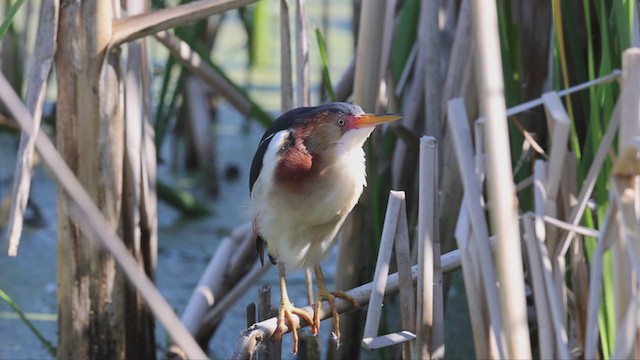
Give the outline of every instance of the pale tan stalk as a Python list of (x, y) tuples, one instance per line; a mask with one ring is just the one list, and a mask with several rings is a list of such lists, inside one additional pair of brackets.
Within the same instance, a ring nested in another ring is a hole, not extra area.
[(479, 78), (479, 92), (483, 110), (487, 119), (486, 130), (488, 192), (491, 204), (490, 215), (493, 227), (497, 232), (497, 261), (500, 301), (503, 314), (502, 319), (506, 343), (506, 356), (510, 358), (526, 359), (531, 358), (531, 352), (526, 311), (524, 278), (515, 188), (511, 166), (510, 149), (507, 127), (507, 122), (497, 16), (496, 3), (490, 0), (473, 1), (473, 11), (476, 28), (477, 52), (477, 66)]
[(425, 136), (420, 139), (419, 191), (418, 230), (418, 259), (419, 269), (417, 291), (418, 306), (416, 315), (416, 330), (417, 342), (416, 346), (417, 356), (423, 359), (431, 359), (436, 351), (433, 347), (432, 334), (434, 322), (434, 293), (433, 289), (434, 277), (434, 255), (433, 250), (437, 237), (437, 223), (438, 170), (437, 143), (435, 138)]
[[(171, 336), (185, 351), (190, 358), (207, 358), (204, 353), (179, 320), (169, 305), (146, 275), (140, 272), (139, 266), (117, 235), (113, 227), (94, 203), (90, 196), (60, 155), (51, 141), (47, 136), (40, 132), (36, 137), (35, 147), (52, 173), (55, 180), (64, 191), (72, 204), (69, 214), (78, 224), (83, 232), (93, 234), (89, 238), (97, 241), (96, 245), (100, 244), (111, 253), (126, 275)], [(33, 121), (30, 112), (23, 105), (4, 77), (0, 73), (0, 97), (25, 132), (32, 135)]]
[(27, 137), (26, 132), (21, 133), (14, 178), (12, 198), (6, 232), (7, 236), (7, 255), (12, 256), (17, 256), (23, 225), (23, 220), (29, 196), (33, 166), (33, 157), (35, 137), (39, 130), (46, 89), (47, 80), (51, 69), (56, 48), (59, 4), (58, 0), (43, 1), (41, 7), (35, 48), (33, 57), (30, 61), (25, 102), (27, 107), (33, 115), (33, 136)]

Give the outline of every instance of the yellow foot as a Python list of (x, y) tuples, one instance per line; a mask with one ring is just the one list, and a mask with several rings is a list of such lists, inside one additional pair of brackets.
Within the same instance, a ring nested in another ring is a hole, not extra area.
[(336, 291), (330, 292), (325, 289), (320, 288), (314, 309), (314, 317), (311, 331), (314, 336), (318, 332), (320, 324), (319, 315), (319, 310), (323, 300), (327, 300), (329, 303), (333, 318), (334, 318), (334, 336), (339, 343), (340, 335), (341, 337), (340, 330), (339, 315), (336, 308), (335, 301), (336, 297), (345, 299), (351, 303), (353, 308), (357, 310), (360, 309), (358, 302), (344, 291)]
[(297, 353), (298, 349), (298, 336), (296, 327), (293, 321), (293, 316), (294, 314), (313, 327), (313, 321), (310, 315), (302, 309), (295, 307), (291, 302), (283, 301), (279, 313), (276, 329), (272, 336), (278, 342), (287, 329), (285, 322), (285, 318), (288, 323), (293, 337), (293, 354)]

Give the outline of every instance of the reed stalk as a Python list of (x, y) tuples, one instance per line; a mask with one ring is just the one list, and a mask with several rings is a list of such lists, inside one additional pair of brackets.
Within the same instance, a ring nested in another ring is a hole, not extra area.
[(293, 108), (293, 96), (292, 73), (291, 50), (291, 44), (288, 0), (280, 0), (280, 59), (281, 69), (280, 73), (281, 79), (281, 111), (284, 112)]
[[(256, 347), (257, 346), (271, 337), (277, 326), (277, 318), (274, 317), (267, 320), (254, 324), (250, 327), (242, 331), (236, 344), (236, 348), (230, 359), (250, 359)], [(368, 303), (374, 286), (372, 282), (347, 290), (347, 294), (354, 298), (358, 304), (362, 307)], [(441, 256), (442, 269), (443, 273), (448, 273), (459, 269), (461, 264), (461, 254), (459, 250), (454, 250)], [(395, 273), (388, 276), (384, 292), (385, 296), (393, 294), (400, 290), (400, 283), (398, 273)], [(353, 310), (351, 302), (338, 297), (336, 300), (336, 308), (339, 314)], [(319, 312), (319, 317), (321, 321), (332, 316), (328, 303), (323, 302)], [(293, 324), (285, 323), (286, 328), (285, 333), (290, 331), (290, 326), (301, 327), (301, 323), (298, 315), (293, 315)], [(418, 265), (411, 266), (411, 278), (414, 283), (417, 281), (418, 271)], [(313, 309), (312, 305), (301, 308), (308, 313), (312, 315)]]
[(391, 255), (392, 252), (399, 219), (400, 207), (404, 205), (404, 192), (399, 192), (391, 191), (387, 208), (382, 236), (377, 259), (373, 281), (373, 286), (369, 303), (363, 336), (363, 338), (373, 338), (377, 336), (378, 328), (380, 321), (382, 309), (382, 304), (389, 271)]
[(307, 25), (304, 0), (296, 0), (295, 24), (296, 60), (296, 101), (297, 107), (306, 106), (310, 106), (309, 50), (307, 34)]
[(479, 92), (484, 113), (487, 118), (486, 141), (488, 172), (488, 190), (489, 200), (492, 204), (490, 211), (490, 218), (498, 239), (497, 252), (497, 262), (500, 302), (503, 313), (502, 320), (505, 335), (506, 357), (524, 359), (532, 357), (529, 339), (529, 330), (527, 322), (524, 280), (517, 209), (517, 201), (511, 166), (510, 148), (507, 128), (505, 100), (496, 6), (495, 2), (487, 0), (473, 2), (473, 11), (476, 27), (477, 55), (479, 80)]
[[(34, 56), (31, 60), (28, 75), (25, 102), (26, 106), (33, 115), (34, 123), (33, 133), (37, 134), (39, 130), (45, 96), (47, 80), (52, 67), (56, 47), (58, 23), (59, 0), (52, 0), (43, 2), (40, 12)], [(7, 242), (7, 255), (16, 257), (22, 233), (24, 213), (26, 209), (29, 196), (33, 166), (33, 159), (35, 136), (29, 137), (22, 131), (20, 138), (13, 189), (11, 206), (6, 230)]]
[(490, 251), (488, 229), (481, 206), (482, 197), (479, 188), (481, 183), (475, 170), (471, 145), (471, 136), (468, 120), (462, 99), (454, 99), (449, 101), (448, 114), (449, 129), (451, 133), (458, 162), (459, 169), (462, 179), (465, 193), (463, 202), (466, 204), (470, 219), (473, 235), (473, 245), (478, 252), (478, 259), (483, 287), (489, 312), (490, 328), (490, 336), (495, 337), (495, 349), (496, 353), (488, 355), (506, 359), (507, 355), (504, 348), (503, 331), (501, 324), (501, 303), (498, 298), (492, 255)]
[[(100, 244), (111, 253), (127, 277), (138, 290), (147, 304), (173, 338), (185, 351), (190, 358), (205, 358), (206, 356), (182, 324), (156, 288), (146, 275), (140, 272), (138, 264), (119, 238), (110, 224), (93, 201), (78, 179), (70, 169), (47, 136), (40, 132), (36, 135), (35, 147), (44, 162), (49, 167), (55, 180), (63, 190), (73, 205), (69, 214), (83, 232), (94, 234), (89, 238), (97, 241), (96, 245)], [(33, 127), (30, 111), (26, 109), (4, 77), (0, 74), (0, 97), (20, 125), (22, 130), (30, 134)]]
[[(418, 239), (418, 259), (419, 269), (417, 291), (418, 305), (416, 315), (416, 346), (417, 356), (423, 359), (431, 359), (439, 349), (434, 348), (433, 334), (434, 320), (435, 316), (434, 311), (435, 294), (434, 289), (434, 245), (437, 241), (437, 230), (438, 168), (437, 142), (435, 138), (424, 136), (420, 140), (419, 194)], [(442, 350), (438, 357), (445, 355)], [(443, 343), (438, 345), (443, 346)]]

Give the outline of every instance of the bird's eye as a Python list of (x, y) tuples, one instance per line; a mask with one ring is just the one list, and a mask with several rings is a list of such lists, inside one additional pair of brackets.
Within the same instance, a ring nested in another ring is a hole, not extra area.
[(337, 124), (340, 126), (344, 126), (345, 124), (345, 120), (341, 118), (338, 118), (337, 120)]

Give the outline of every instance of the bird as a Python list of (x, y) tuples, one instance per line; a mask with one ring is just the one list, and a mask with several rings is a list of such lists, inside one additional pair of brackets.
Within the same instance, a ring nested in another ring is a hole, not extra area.
[[(334, 102), (312, 107), (302, 107), (289, 110), (276, 119), (265, 132), (260, 141), (251, 166), (249, 183), (252, 221), (260, 261), (264, 264), (265, 246), (271, 262), (278, 265), (281, 301), (276, 330), (272, 336), (278, 341), (286, 329), (285, 320), (289, 323), (293, 338), (293, 353), (297, 352), (298, 335), (292, 320), (293, 313), (310, 325), (312, 335), (319, 331), (319, 309), (323, 299), (329, 302), (334, 320), (336, 340), (340, 338), (339, 319), (335, 305), (335, 298), (340, 297), (350, 301), (357, 308), (357, 301), (343, 292), (330, 292), (326, 285), (320, 261), (327, 256), (335, 241), (336, 235), (346, 218), (358, 201), (366, 184), (365, 155), (363, 145), (376, 125), (400, 119), (399, 115), (365, 113), (359, 105), (343, 102)], [(305, 311), (294, 306), (288, 297), (285, 270), (292, 270), (314, 266), (318, 290), (313, 318)]]

